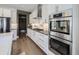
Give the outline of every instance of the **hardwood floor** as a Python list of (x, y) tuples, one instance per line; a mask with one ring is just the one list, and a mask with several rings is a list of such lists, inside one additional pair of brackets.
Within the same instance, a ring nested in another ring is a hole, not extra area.
[(23, 36), (17, 39), (17, 40), (13, 42), (12, 47), (12, 53), (10, 54), (15, 55), (46, 55), (34, 42), (29, 38), (24, 36), (23, 38)]

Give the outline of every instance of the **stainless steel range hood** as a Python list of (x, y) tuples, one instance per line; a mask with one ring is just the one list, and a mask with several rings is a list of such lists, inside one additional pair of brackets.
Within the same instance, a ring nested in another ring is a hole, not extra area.
[(37, 9), (37, 17), (32, 18), (34, 19), (42, 19), (42, 5), (40, 4), (38, 4)]

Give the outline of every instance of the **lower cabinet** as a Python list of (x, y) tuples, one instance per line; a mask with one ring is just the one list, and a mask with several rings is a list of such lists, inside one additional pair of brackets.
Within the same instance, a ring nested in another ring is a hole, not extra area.
[(10, 31), (12, 32), (12, 36), (13, 40), (17, 40), (17, 30), (15, 29)]
[(0, 37), (0, 55), (10, 55), (11, 54), (12, 42), (12, 37), (10, 33), (6, 34), (1, 34)]
[(48, 53), (48, 35), (43, 34), (41, 33), (28, 28), (27, 31), (27, 35), (40, 47), (47, 55)]

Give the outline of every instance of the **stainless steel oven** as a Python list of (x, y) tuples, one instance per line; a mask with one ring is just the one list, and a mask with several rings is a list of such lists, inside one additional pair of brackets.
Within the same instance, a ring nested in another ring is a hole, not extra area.
[(70, 55), (72, 53), (72, 49), (70, 48), (72, 48), (71, 44), (73, 43), (68, 41), (67, 41), (57, 37), (53, 36), (49, 39), (49, 42), (50, 48), (49, 48), (51, 51), (57, 55)]
[[(66, 10), (60, 13), (53, 14), (53, 18), (50, 18), (49, 24), (50, 24), (49, 28), (50, 28), (50, 31), (49, 31), (49, 48), (53, 52), (57, 54), (68, 55), (72, 54), (72, 13), (71, 13), (71, 10)], [(69, 11), (69, 12), (68, 12)], [(66, 12), (67, 12), (67, 13)], [(66, 15), (65, 15), (66, 14)]]

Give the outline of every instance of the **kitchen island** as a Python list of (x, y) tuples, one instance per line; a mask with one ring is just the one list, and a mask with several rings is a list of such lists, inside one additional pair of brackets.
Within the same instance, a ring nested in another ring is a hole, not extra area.
[(0, 55), (10, 55), (11, 53), (12, 41), (12, 33), (10, 32), (6, 32), (8, 33), (0, 33)]

